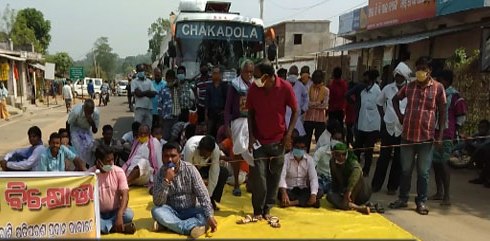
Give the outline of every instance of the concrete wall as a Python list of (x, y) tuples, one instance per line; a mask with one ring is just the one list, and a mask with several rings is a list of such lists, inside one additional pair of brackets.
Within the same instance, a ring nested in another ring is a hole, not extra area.
[[(298, 56), (321, 51), (326, 49), (332, 46), (332, 39), (329, 27), (330, 27), (330, 22), (287, 22), (285, 29), (285, 39), (284, 44), (285, 48), (284, 52), (284, 56)], [(294, 34), (302, 34), (302, 45), (294, 45)]]

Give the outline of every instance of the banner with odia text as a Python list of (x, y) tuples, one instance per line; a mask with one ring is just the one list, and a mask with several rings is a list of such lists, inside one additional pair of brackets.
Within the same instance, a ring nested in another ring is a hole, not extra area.
[(71, 172), (50, 173), (46, 172), (0, 172), (0, 239), (5, 239), (53, 238), (100, 238), (99, 207), (97, 181), (95, 174)]

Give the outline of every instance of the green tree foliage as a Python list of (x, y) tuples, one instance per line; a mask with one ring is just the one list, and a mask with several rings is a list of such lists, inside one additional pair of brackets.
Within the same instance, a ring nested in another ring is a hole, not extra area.
[(68, 77), (69, 73), (69, 70), (73, 63), (73, 59), (70, 57), (68, 53), (64, 52), (60, 52), (53, 55), (49, 55), (45, 57), (46, 61), (48, 62), (55, 63), (55, 70), (57, 74), (64, 77)]
[(0, 17), (0, 41), (4, 41), (8, 40), (11, 36), (12, 29), (15, 22), (16, 16), (16, 11), (13, 9), (11, 9), (9, 4), (8, 3)]
[(149, 44), (148, 52), (151, 53), (151, 62), (155, 61), (157, 57), (160, 53), (160, 47), (163, 40), (170, 30), (170, 23), (168, 19), (159, 18), (153, 23), (152, 23), (148, 29), (148, 36), (150, 37)]
[(50, 21), (44, 19), (43, 13), (33, 8), (27, 8), (19, 11), (16, 16), (15, 22), (12, 28), (12, 39), (15, 45), (20, 45), (33, 44), (36, 50), (37, 51), (45, 54), (51, 40), (51, 36), (49, 33), (51, 29), (51, 25)]
[[(97, 39), (94, 45), (94, 51), (97, 70), (100, 74), (105, 73), (107, 79), (113, 79), (116, 73), (116, 66), (118, 55), (114, 53), (112, 48), (110, 47), (108, 37), (101, 37)], [(102, 71), (99, 71), (99, 66)], [(105, 76), (99, 75), (103, 78)]]

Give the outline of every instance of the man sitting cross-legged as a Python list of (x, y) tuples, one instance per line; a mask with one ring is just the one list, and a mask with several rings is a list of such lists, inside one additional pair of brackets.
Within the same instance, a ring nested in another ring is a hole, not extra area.
[(39, 163), (37, 169), (39, 171), (56, 171), (61, 172), (65, 171), (68, 163), (67, 161), (74, 163), (77, 171), (82, 171), (86, 170), (86, 166), (85, 161), (81, 160), (78, 156), (67, 147), (61, 144), (61, 136), (56, 131), (50, 135), (49, 140), (49, 146), (41, 155)]
[(148, 185), (151, 187), (151, 183), (153, 183), (153, 176), (162, 165), (161, 157), (161, 149), (160, 142), (155, 138), (150, 135), (150, 129), (148, 125), (140, 125), (138, 132), (138, 139), (133, 142), (131, 153), (127, 161), (122, 168), (125, 172), (127, 176), (128, 186), (135, 185), (141, 186)]
[(101, 233), (104, 234), (119, 232), (117, 233), (135, 234), (135, 226), (133, 222), (134, 212), (128, 207), (129, 194), (129, 190), (126, 177), (124, 171), (119, 167), (114, 164), (114, 151), (109, 146), (100, 146), (95, 150), (96, 165), (88, 170), (90, 172), (96, 172), (98, 169), (97, 177), (99, 192), (100, 213), (101, 225)]
[(35, 170), (38, 164), (41, 155), (45, 149), (45, 148), (42, 142), (42, 133), (38, 126), (33, 126), (27, 131), (29, 142), (31, 146), (26, 148), (18, 149), (6, 154), (3, 160), (0, 160), (0, 165), (3, 171), (28, 171)]
[(294, 206), (307, 207), (319, 207), (320, 205), (319, 199), (323, 194), (318, 193), (319, 189), (317, 173), (315, 169), (315, 164), (312, 157), (305, 153), (306, 147), (306, 142), (305, 137), (300, 136), (295, 138), (293, 141), (293, 147), (292, 151), (286, 154), (284, 158), (285, 160), (279, 184), (279, 192), (278, 196), (282, 207)]
[(349, 150), (346, 144), (342, 143), (337, 143), (332, 149), (332, 157), (330, 164), (332, 179), (332, 189), (327, 195), (327, 199), (335, 208), (345, 210), (355, 210), (364, 214), (370, 214), (371, 209), (363, 204), (368, 202), (371, 196), (371, 189), (368, 183), (364, 181), (361, 167), (357, 160), (357, 156), (353, 152)]
[(123, 146), (120, 141), (114, 138), (113, 137), (113, 127), (110, 125), (104, 125), (102, 129), (102, 135), (103, 137), (95, 140), (93, 151), (95, 153), (96, 149), (101, 146), (111, 147), (111, 148), (114, 152), (114, 158), (115, 164), (118, 164), (119, 158), (122, 153), (123, 155)]
[(161, 231), (168, 229), (174, 232), (196, 238), (202, 235), (206, 232), (206, 227), (210, 227), (212, 232), (216, 231), (217, 227), (217, 223), (213, 215), (213, 210), (210, 198), (199, 172), (196, 167), (187, 162), (181, 161), (180, 150), (179, 144), (171, 142), (163, 145), (163, 157), (164, 165), (158, 172), (155, 177), (155, 182), (153, 194), (153, 201), (155, 206), (151, 211), (154, 221), (154, 227), (155, 231)]

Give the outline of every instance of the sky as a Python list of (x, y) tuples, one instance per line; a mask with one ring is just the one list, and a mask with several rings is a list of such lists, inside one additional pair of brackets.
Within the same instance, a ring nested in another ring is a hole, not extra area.
[[(92, 48), (97, 38), (104, 36), (109, 37), (109, 43), (115, 52), (121, 57), (132, 56), (146, 53), (148, 48), (148, 41), (147, 28), (159, 17), (167, 18), (172, 10), (176, 12), (180, 0), (0, 0), (0, 14), (8, 3), (12, 9), (19, 10), (25, 8), (35, 8), (43, 12), (45, 19), (51, 20), (51, 42), (48, 49), (49, 53), (53, 54), (57, 52), (68, 52), (73, 59), (78, 60), (83, 59)], [(331, 20), (330, 32), (338, 33), (338, 19), (340, 15), (367, 4), (368, 0), (264, 0), (264, 22), (266, 26), (288, 20)], [(244, 16), (259, 18), (259, 0), (224, 0), (232, 2), (231, 11), (238, 12)]]

